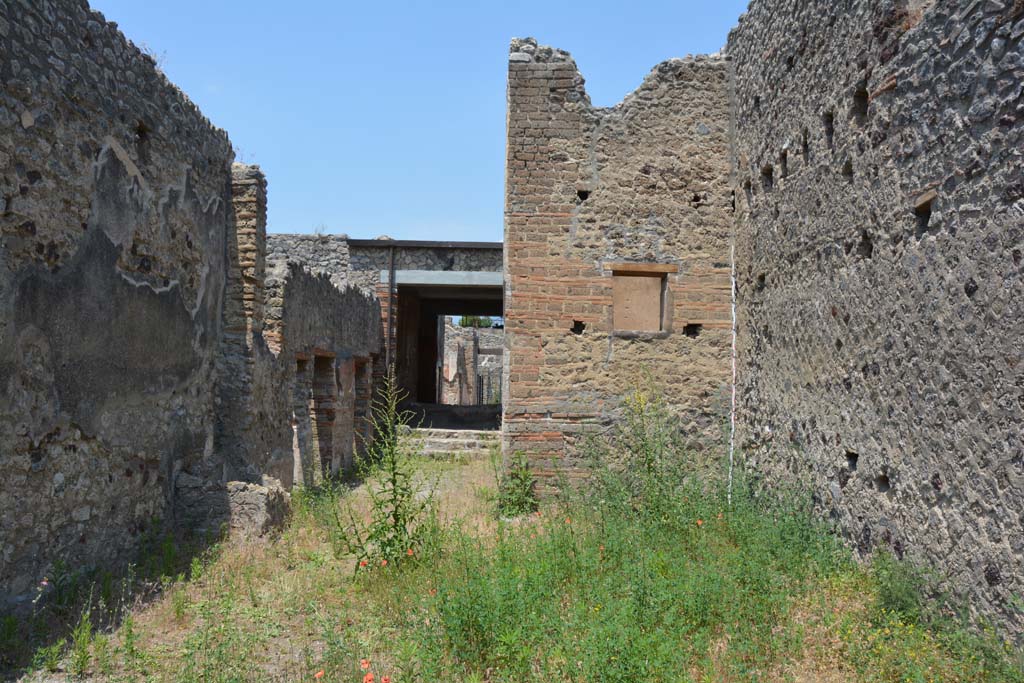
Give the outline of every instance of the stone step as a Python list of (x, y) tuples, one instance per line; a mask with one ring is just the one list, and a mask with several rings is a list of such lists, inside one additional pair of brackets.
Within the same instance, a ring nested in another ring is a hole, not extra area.
[(478, 442), (474, 441), (466, 442), (438, 441), (423, 441), (418, 444), (419, 448), (424, 452), (466, 451), (476, 451), (487, 452), (492, 447), (497, 447), (497, 442)]
[(500, 444), (500, 433), (496, 431), (470, 430), (454, 430), (427, 428), (412, 430), (412, 436), (416, 441), (421, 453), (430, 457), (446, 457), (462, 459), (467, 458), (471, 459), (487, 457), (491, 448), (496, 447)]
[(463, 430), (431, 428), (418, 428), (411, 430), (414, 436), (437, 439), (452, 439), (456, 440), (471, 439), (492, 441), (496, 442), (500, 440), (500, 432), (495, 430)]

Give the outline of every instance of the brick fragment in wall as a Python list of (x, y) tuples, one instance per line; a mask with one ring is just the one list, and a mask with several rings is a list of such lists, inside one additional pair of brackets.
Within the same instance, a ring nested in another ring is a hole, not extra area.
[[(984, 615), (1020, 635), (1024, 622), (1012, 599), (1024, 589), (1024, 492), (1020, 341), (1024, 334), (1024, 290), (1020, 266), (1024, 219), (1020, 178), (1024, 160), (1020, 97), (1024, 74), (1018, 21), (1007, 18), (1008, 3), (845, 3), (755, 0), (727, 43), (736, 85), (733, 104), (739, 328), (739, 441), (750, 466), (770, 485), (797, 481), (812, 492), (821, 514), (835, 520), (858, 552), (869, 553), (877, 545), (935, 567), (975, 616)], [(774, 183), (761, 182), (767, 169), (773, 169)]]

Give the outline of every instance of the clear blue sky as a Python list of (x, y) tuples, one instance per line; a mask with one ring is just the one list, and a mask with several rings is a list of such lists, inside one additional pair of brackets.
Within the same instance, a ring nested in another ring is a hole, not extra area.
[(507, 53), (510, 38), (530, 36), (573, 53), (594, 104), (610, 107), (638, 86), (654, 64), (669, 58), (720, 50), (747, 0), (663, 0), (639, 2), (533, 0), (513, 2), (361, 2), (322, 0), (92, 0), (91, 5), (119, 24), (128, 38), (163, 56), (162, 67), (216, 125), (227, 130), (243, 162), (260, 164), (269, 180), (269, 230), (273, 232), (311, 232), (318, 227), (363, 238), (386, 234), (399, 239), (502, 240), (502, 229)]

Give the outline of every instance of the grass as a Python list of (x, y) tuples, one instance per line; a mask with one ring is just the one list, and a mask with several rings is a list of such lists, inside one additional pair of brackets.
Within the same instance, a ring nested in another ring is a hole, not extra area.
[(414, 554), (359, 570), (333, 539), (342, 508), (372, 520), (372, 479), (357, 488), (328, 487), (295, 495), (293, 520), (273, 542), (221, 546), (168, 585), (155, 603), (128, 613), (117, 630), (96, 634), (83, 615), (69, 642), (38, 650), (38, 669), (113, 681), (363, 681), (365, 659), (377, 682), (460, 680), (469, 682), (796, 681), (940, 682), (1024, 681), (1020, 654), (991, 631), (972, 631), (920, 596), (930, 590), (928, 577), (880, 552), (869, 566), (856, 565), (843, 545), (795, 499), (780, 503), (756, 498), (740, 479), (730, 497), (718, 482), (694, 469), (664, 427), (668, 422), (656, 402), (636, 401), (619, 432), (592, 448), (594, 477), (576, 493), (509, 520), (495, 512), (500, 487), (486, 459), (455, 464), (416, 459), (414, 487), (436, 500)]

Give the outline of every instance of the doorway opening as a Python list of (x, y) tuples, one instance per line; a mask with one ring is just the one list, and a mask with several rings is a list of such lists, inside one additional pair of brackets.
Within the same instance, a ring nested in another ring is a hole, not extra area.
[(399, 385), (407, 395), (405, 407), (413, 411), (422, 426), (447, 429), (483, 429), (496, 430), (500, 428), (504, 355), (503, 293), (502, 286), (432, 285), (403, 284), (398, 282), (395, 310), (395, 369)]

